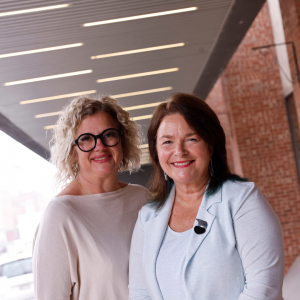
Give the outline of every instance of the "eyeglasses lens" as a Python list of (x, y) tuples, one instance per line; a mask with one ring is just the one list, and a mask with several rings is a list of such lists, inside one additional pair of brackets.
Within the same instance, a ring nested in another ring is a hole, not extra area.
[(93, 136), (86, 134), (87, 135), (82, 135), (78, 140), (78, 146), (84, 151), (88, 151), (94, 148), (95, 144), (95, 140), (94, 140)]
[(108, 130), (103, 134), (102, 138), (105, 145), (106, 144), (108, 146), (116, 146), (114, 145), (118, 144), (120, 138), (119, 135), (118, 131), (116, 130), (110, 129), (112, 130)]

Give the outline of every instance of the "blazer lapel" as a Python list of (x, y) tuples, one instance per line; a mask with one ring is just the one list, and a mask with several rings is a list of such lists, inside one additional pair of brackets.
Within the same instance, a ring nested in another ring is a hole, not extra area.
[(162, 209), (157, 212), (157, 216), (150, 220), (145, 224), (145, 242), (144, 246), (145, 268), (145, 274), (150, 287), (151, 287), (151, 296), (156, 300), (164, 300), (162, 295), (157, 281), (156, 274), (156, 262), (159, 251), (167, 228), (173, 204), (175, 196), (175, 186), (173, 186), (167, 199)]
[[(206, 231), (204, 234), (196, 234), (193, 230), (192, 234), (187, 250), (187, 252), (185, 262), (185, 268), (197, 250), (201, 245), (202, 243), (209, 234), (215, 218), (215, 217), (216, 216), (209, 212), (209, 208), (214, 204), (220, 202), (221, 202), (222, 197), (221, 196), (221, 188), (215, 195), (208, 197), (207, 197), (206, 193), (205, 193), (201, 204), (198, 211), (196, 219), (200, 219), (207, 222), (207, 226)], [(198, 223), (195, 219), (195, 222), (194, 226), (198, 225)]]
[[(169, 196), (161, 210), (159, 210), (154, 218), (145, 223), (144, 257), (145, 273), (149, 287), (151, 287), (151, 297), (156, 300), (163, 300), (163, 299), (156, 276), (156, 261), (168, 224), (175, 197), (175, 184), (170, 192)], [(197, 214), (197, 218), (206, 221), (208, 225), (205, 233), (199, 235), (193, 232), (188, 246), (184, 268), (185, 268), (210, 231), (214, 221), (215, 217), (212, 213), (209, 212), (209, 208), (216, 203), (221, 202), (221, 190), (211, 197), (204, 196), (200, 207)], [(196, 220), (194, 226), (198, 224)]]

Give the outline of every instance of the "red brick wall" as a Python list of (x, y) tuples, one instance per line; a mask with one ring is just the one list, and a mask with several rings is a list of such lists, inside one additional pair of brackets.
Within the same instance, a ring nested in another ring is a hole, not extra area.
[[(283, 229), (285, 244), (286, 272), (300, 252), (300, 194), (294, 156), (287, 118), (279, 71), (274, 59), (268, 51), (262, 52), (252, 50), (253, 47), (265, 45), (273, 43), (272, 29), (267, 4), (265, 4), (253, 23), (239, 47), (227, 66), (221, 77), (206, 100), (217, 113), (226, 132), (229, 157), (232, 169), (240, 169), (244, 176), (255, 182), (266, 196), (280, 219)], [(241, 167), (235, 164), (240, 160)], [(240, 156), (236, 161), (235, 156)], [(230, 120), (232, 125), (230, 130)]]
[(236, 140), (234, 125), (233, 123), (230, 106), (228, 106), (224, 99), (223, 86), (221, 77), (219, 78), (212, 90), (206, 99), (206, 101), (215, 112), (217, 115), (224, 130), (226, 137), (226, 141), (227, 157), (230, 169), (234, 173), (238, 174), (241, 176), (243, 176), (242, 166), (241, 165), (238, 147)]

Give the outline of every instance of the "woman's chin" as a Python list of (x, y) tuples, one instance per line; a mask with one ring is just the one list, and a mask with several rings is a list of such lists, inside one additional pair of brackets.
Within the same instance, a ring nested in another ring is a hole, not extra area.
[(190, 176), (176, 176), (178, 177), (174, 177), (173, 180), (176, 185), (181, 184), (192, 184), (193, 182), (197, 182)]
[(95, 167), (97, 168), (93, 168), (92, 172), (94, 176), (98, 177), (102, 177), (104, 178), (113, 174), (115, 174), (119, 171), (117, 169), (112, 167), (113, 166), (106, 166), (103, 165), (99, 166)]

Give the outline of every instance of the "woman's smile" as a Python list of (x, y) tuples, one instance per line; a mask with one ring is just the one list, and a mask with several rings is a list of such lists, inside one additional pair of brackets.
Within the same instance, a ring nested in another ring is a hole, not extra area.
[(190, 166), (194, 161), (195, 160), (189, 160), (187, 161), (179, 161), (171, 163), (174, 167), (179, 168), (185, 168)]
[(91, 160), (96, 163), (104, 163), (108, 161), (112, 158), (112, 155), (108, 154), (103, 154), (105, 155), (99, 155), (92, 158)]

